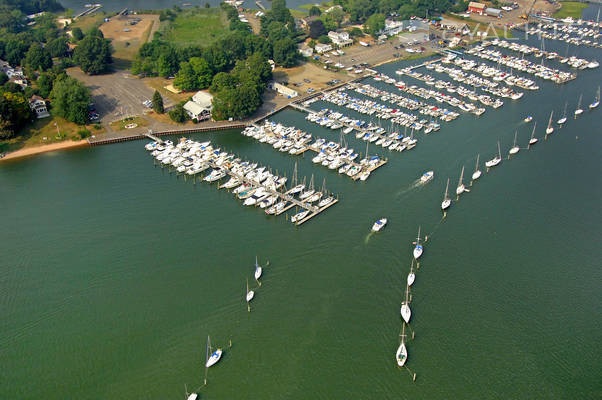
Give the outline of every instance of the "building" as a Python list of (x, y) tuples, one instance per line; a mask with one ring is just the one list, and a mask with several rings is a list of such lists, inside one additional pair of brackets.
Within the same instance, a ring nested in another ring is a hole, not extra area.
[(469, 4), (468, 8), (468, 12), (477, 14), (482, 15), (485, 11), (485, 5), (481, 3), (471, 1)]
[(313, 54), (313, 49), (310, 47), (300, 47), (299, 49), (299, 53), (305, 57), (311, 57)]
[(389, 19), (385, 20), (385, 28), (380, 32), (383, 34), (389, 36), (393, 36), (398, 34), (403, 31), (404, 27), (404, 25), (403, 21), (397, 21)]
[(271, 82), (267, 85), (269, 89), (277, 91), (280, 94), (288, 98), (293, 98), (298, 96), (298, 92), (292, 89), (291, 89), (284, 85), (276, 82)]
[(192, 100), (185, 103), (184, 108), (187, 113), (191, 119), (196, 119), (197, 121), (201, 121), (206, 120), (211, 118), (212, 104), (212, 97), (208, 92), (198, 91), (192, 98)]
[(500, 9), (490, 8), (486, 8), (485, 10), (485, 14), (488, 16), (490, 16), (498, 18), (502, 18), (502, 12)]
[(31, 110), (35, 112), (36, 116), (38, 119), (43, 118), (50, 116), (47, 109), (45, 101), (40, 97), (36, 95), (35, 95), (30, 98), (29, 102), (29, 106)]
[(340, 32), (331, 31), (327, 33), (329, 38), (330, 38), (334, 45), (340, 48), (341, 47), (352, 46), (353, 42), (350, 38), (349, 33), (344, 31)]
[(321, 54), (325, 53), (332, 50), (334, 48), (329, 44), (325, 44), (319, 43), (315, 45), (315, 49), (316, 53)]

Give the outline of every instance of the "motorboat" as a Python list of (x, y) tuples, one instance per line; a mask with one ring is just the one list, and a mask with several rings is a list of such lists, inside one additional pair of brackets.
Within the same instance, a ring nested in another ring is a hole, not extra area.
[(381, 230), (387, 223), (387, 221), (386, 217), (375, 222), (372, 227), (372, 232), (377, 232)]
[(433, 179), (434, 175), (434, 173), (433, 171), (430, 171), (426, 172), (421, 176), (420, 181), (423, 183), (425, 183)]
[(532, 121), (533, 119), (534, 118), (530, 115), (528, 115), (524, 120), (525, 123), (528, 123)]

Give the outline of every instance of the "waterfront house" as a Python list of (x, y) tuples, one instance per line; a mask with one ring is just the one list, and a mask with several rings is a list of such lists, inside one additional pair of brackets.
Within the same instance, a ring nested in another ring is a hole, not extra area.
[(30, 98), (29, 102), (29, 106), (31, 109), (36, 115), (37, 119), (44, 118), (50, 116), (45, 101), (39, 96), (35, 95)]
[(353, 42), (350, 38), (349, 33), (345, 31), (341, 32), (330, 31), (329, 33), (328, 31), (328, 37), (330, 38), (334, 45), (340, 48), (341, 47), (352, 46)]
[(196, 119), (197, 121), (201, 121), (211, 119), (212, 103), (213, 96), (207, 92), (199, 91), (192, 97), (193, 98), (184, 105), (184, 109), (187, 113), (191, 119)]
[(334, 48), (329, 44), (327, 44), (319, 43), (315, 45), (315, 50), (318, 54), (322, 54), (326, 52), (330, 51)]
[(310, 47), (300, 47), (299, 49), (299, 53), (305, 57), (311, 57), (313, 54), (313, 49)]

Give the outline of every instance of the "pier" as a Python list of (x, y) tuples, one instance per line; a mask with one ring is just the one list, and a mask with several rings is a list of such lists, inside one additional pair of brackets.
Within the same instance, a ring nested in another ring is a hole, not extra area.
[(81, 12), (74, 17), (74, 19), (78, 19), (77, 18), (89, 15), (99, 10), (102, 6), (103, 5), (99, 5), (91, 8), (89, 8)]

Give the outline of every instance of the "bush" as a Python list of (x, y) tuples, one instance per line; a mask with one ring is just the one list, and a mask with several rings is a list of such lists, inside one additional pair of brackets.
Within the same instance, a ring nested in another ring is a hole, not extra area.
[(331, 43), (331, 39), (327, 36), (325, 35), (323, 35), (318, 38), (318, 42), (323, 44), (327, 44)]
[(92, 133), (88, 130), (84, 128), (84, 129), (79, 130), (77, 133), (81, 139), (84, 139), (90, 136), (91, 134)]
[(169, 111), (168, 115), (174, 122), (181, 123), (185, 122), (188, 118), (188, 116), (186, 112), (183, 107), (183, 103), (180, 103), (175, 106), (173, 110)]
[(94, 126), (93, 124), (93, 128), (96, 130), (100, 130), (102, 129), (102, 125), (98, 124), (95, 124)]

